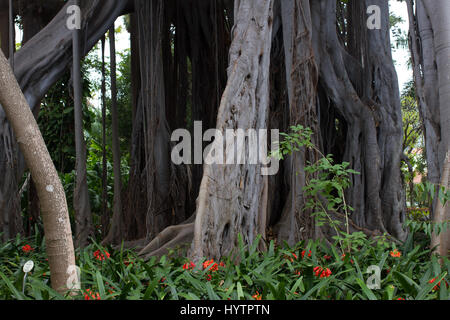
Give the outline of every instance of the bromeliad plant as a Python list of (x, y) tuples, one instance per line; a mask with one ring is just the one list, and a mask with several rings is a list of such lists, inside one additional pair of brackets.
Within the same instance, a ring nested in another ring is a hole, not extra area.
[[(346, 203), (345, 191), (350, 185), (350, 175), (359, 173), (349, 168), (350, 163), (346, 162), (339, 164), (334, 163), (333, 156), (329, 155), (325, 156), (311, 141), (311, 137), (314, 132), (310, 129), (300, 125), (291, 127), (291, 134), (281, 133), (284, 138), (279, 144), (279, 148), (270, 155), (281, 160), (287, 155), (291, 155), (295, 152), (299, 152), (303, 148), (311, 149), (319, 155), (320, 159), (314, 163), (310, 163), (304, 169), (307, 174), (306, 179), (306, 184), (303, 190), (307, 198), (306, 209), (311, 209), (317, 225), (320, 226), (327, 224), (334, 229), (336, 234), (335, 239), (339, 242), (342, 253), (351, 252), (352, 245), (360, 234), (351, 235), (349, 231), (349, 217), (354, 209)], [(330, 213), (337, 215), (344, 215), (346, 233), (339, 230), (340, 221), (331, 217)]]

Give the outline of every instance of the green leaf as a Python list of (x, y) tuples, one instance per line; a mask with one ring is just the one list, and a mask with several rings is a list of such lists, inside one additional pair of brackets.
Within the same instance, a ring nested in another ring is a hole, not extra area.
[(377, 298), (372, 291), (372, 290), (369, 289), (364, 282), (364, 281), (359, 278), (355, 278), (355, 280), (359, 286), (360, 286), (363, 291), (363, 292), (369, 300), (378, 300)]

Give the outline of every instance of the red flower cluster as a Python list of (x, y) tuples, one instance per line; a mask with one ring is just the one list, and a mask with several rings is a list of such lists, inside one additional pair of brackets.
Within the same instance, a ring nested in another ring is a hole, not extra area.
[(89, 288), (88, 290), (87, 288), (86, 293), (84, 296), (85, 300), (101, 300), (99, 293), (97, 291), (96, 293), (92, 291)]
[(214, 272), (214, 271), (218, 271), (219, 266), (221, 267), (225, 267), (224, 263), (222, 262), (218, 263), (220, 264), (215, 263), (213, 259), (206, 261), (203, 264), (203, 269), (209, 269), (209, 271)]
[(192, 262), (188, 263), (185, 263), (183, 266), (183, 270), (190, 270), (195, 268), (195, 264)]
[[(98, 250), (93, 253), (93, 254), (95, 258), (96, 259), (100, 261), (103, 261), (109, 258), (110, 258), (110, 254), (108, 252), (104, 251), (105, 255), (99, 250)], [(106, 254), (106, 258), (105, 256)]]
[(393, 250), (395, 251), (391, 251), (390, 254), (392, 257), (396, 258), (400, 258), (401, 256), (401, 252), (396, 249)]
[[(302, 259), (303, 259), (306, 253), (306, 252), (304, 249), (301, 254), (302, 255)], [(312, 252), (310, 251), (312, 250), (309, 250), (308, 257), (311, 257)]]
[(325, 254), (323, 258), (328, 261), (331, 260), (331, 256), (326, 255)]
[(30, 252), (34, 250), (30, 245), (26, 245), (22, 247), (22, 251), (26, 253)]
[(316, 277), (325, 278), (326, 278), (332, 275), (332, 273), (330, 269), (328, 268), (324, 269), (321, 267), (318, 266), (313, 269)]

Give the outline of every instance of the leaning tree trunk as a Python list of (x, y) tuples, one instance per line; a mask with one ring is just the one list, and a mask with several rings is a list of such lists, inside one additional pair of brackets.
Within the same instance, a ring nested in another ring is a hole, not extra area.
[(83, 114), (83, 96), (81, 78), (80, 31), (75, 29), (73, 32), (73, 64), (72, 75), (73, 81), (75, 132), (76, 160), (76, 182), (73, 197), (73, 202), (75, 213), (75, 242), (77, 247), (84, 247), (88, 244), (89, 238), (93, 236), (94, 232), (93, 228), (89, 194), (87, 182), (87, 149), (84, 135)]
[[(261, 175), (261, 165), (233, 165), (205, 164), (203, 177), (199, 194), (192, 255), (197, 259), (204, 257), (219, 258), (227, 254), (237, 245), (238, 235), (242, 234), (244, 243), (252, 243), (258, 234), (265, 235), (268, 185), (267, 177)], [(235, 1), (235, 16), (234, 37), (230, 51), (230, 66), (227, 86), (221, 101), (217, 123), (217, 128), (225, 136), (226, 129), (267, 129), (269, 105), (269, 75), (273, 14), (273, 0), (256, 1), (250, 0)], [(249, 159), (250, 148), (243, 147), (243, 152), (245, 159)], [(226, 151), (223, 159), (227, 158)], [(217, 148), (224, 148), (220, 144)]]
[(71, 228), (65, 192), (39, 129), (38, 125), (22, 92), (2, 52), (0, 52), (0, 102), (12, 126), (21, 150), (35, 182), (40, 201), (45, 233), (46, 247), (50, 268), (52, 287), (59, 292), (64, 293), (67, 289), (68, 272), (70, 267), (75, 265), (75, 259)]

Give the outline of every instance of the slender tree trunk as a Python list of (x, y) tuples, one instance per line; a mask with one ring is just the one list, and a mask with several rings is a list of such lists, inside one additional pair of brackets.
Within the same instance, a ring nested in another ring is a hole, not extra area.
[(87, 158), (86, 144), (84, 136), (83, 121), (83, 96), (81, 78), (80, 33), (79, 30), (73, 30), (73, 77), (75, 124), (76, 165), (76, 182), (73, 201), (74, 201), (75, 217), (76, 224), (75, 229), (75, 242), (77, 247), (83, 247), (88, 244), (89, 238), (93, 236), (93, 229), (88, 186), (87, 183), (87, 170), (86, 166)]
[(102, 83), (101, 87), (102, 111), (102, 216), (101, 220), (102, 228), (102, 235), (104, 238), (107, 234), (109, 223), (108, 205), (107, 180), (107, 154), (106, 147), (107, 143), (106, 138), (106, 82), (105, 59), (105, 36), (103, 36), (101, 41), (102, 53)]
[(122, 223), (122, 211), (121, 190), (122, 186), (121, 179), (121, 169), (120, 171), (121, 163), (120, 153), (119, 130), (118, 125), (117, 102), (116, 66), (115, 32), (114, 23), (109, 31), (110, 47), (110, 55), (111, 63), (110, 67), (111, 79), (111, 106), (112, 128), (112, 138), (113, 160), (114, 182), (114, 197), (113, 212), (112, 225), (109, 237), (116, 239), (121, 237), (123, 228)]
[(9, 0), (9, 55), (10, 59), (9, 59), (12, 70), (14, 71), (14, 62), (15, 42), (15, 18), (13, 5), (13, 1)]
[(0, 52), (0, 102), (12, 126), (20, 148), (34, 179), (40, 200), (45, 234), (47, 253), (50, 267), (52, 287), (63, 294), (66, 290), (69, 266), (75, 266), (75, 260), (70, 223), (66, 199), (63, 187), (44, 142), (35, 119), (25, 98), (2, 52)]
[[(23, 222), (21, 218), (21, 213), (20, 200), (17, 195), (18, 186), (21, 176), (16, 173), (15, 170), (19, 164), (19, 149), (15, 144), (15, 139), (11, 128), (0, 125), (0, 136), (4, 137), (0, 141), (0, 149), (3, 148), (5, 152), (0, 152), (0, 175), (2, 178), (0, 181), (0, 232), (3, 240), (8, 240), (13, 238), (22, 231), (23, 226)], [(1, 39), (2, 51), (5, 52), (5, 56), (9, 58), (11, 51), (10, 30), (12, 25), (10, 17), (11, 13), (10, 1), (4, 0), (0, 3), (2, 10), (0, 15)]]

